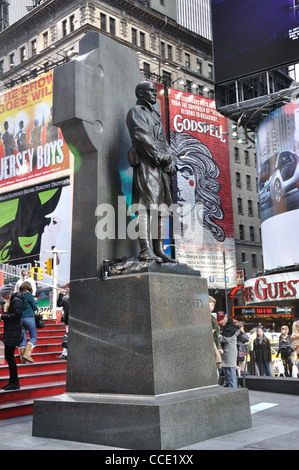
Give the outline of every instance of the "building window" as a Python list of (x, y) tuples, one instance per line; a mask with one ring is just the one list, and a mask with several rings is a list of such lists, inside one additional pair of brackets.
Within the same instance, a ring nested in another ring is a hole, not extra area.
[(250, 226), (249, 229), (249, 233), (250, 241), (253, 241), (251, 242), (255, 241), (255, 231), (253, 226)]
[(251, 177), (250, 175), (246, 175), (246, 188), (247, 190), (251, 190)]
[(213, 66), (212, 64), (208, 64), (208, 77), (211, 79), (213, 79)]
[(192, 81), (188, 80), (186, 80), (186, 84), (185, 87), (186, 91), (191, 93), (192, 91)]
[(171, 45), (167, 45), (167, 56), (168, 60), (172, 61), (173, 59), (173, 47)]
[(106, 14), (102, 13), (100, 13), (100, 26), (101, 30), (106, 31), (107, 29), (107, 19)]
[(234, 157), (236, 162), (240, 162), (239, 149), (238, 147), (234, 147)]
[(15, 60), (14, 53), (13, 53), (9, 55), (9, 64), (11, 68), (15, 65)]
[(201, 76), (202, 74), (202, 62), (198, 57), (197, 59), (197, 71)]
[(185, 53), (185, 66), (188, 70), (189, 69), (191, 68), (190, 55), (191, 54)]
[(34, 56), (37, 54), (37, 43), (36, 39), (35, 39), (31, 41), (31, 55)]
[(170, 88), (172, 80), (171, 73), (163, 70), (163, 75), (162, 79), (164, 83), (165, 81), (168, 87), (169, 86)]
[(246, 254), (247, 253), (243, 252), (241, 254), (242, 263), (245, 263), (246, 261)]
[(140, 32), (140, 47), (144, 49), (145, 49), (145, 34), (144, 32)]
[(239, 236), (240, 240), (244, 240), (244, 226), (245, 225), (241, 224), (239, 226)]
[(242, 187), (241, 182), (241, 176), (240, 172), (236, 172), (236, 187), (240, 188)]
[(132, 35), (132, 44), (137, 45), (137, 30), (134, 28), (133, 27), (131, 31)]
[(252, 268), (255, 268), (257, 266), (256, 261), (256, 254), (254, 253), (252, 253)]
[(25, 47), (26, 46), (20, 48), (20, 62), (24, 62), (24, 61), (26, 57), (25, 51)]
[(160, 4), (161, 6), (165, 6), (165, 0), (160, 0)]
[(150, 78), (151, 74), (150, 69), (150, 64), (146, 62), (144, 62), (143, 65), (143, 71), (145, 78), (151, 79)]
[(73, 15), (71, 15), (69, 19), (70, 33), (73, 32), (74, 32), (75, 28), (75, 16)]
[(44, 34), (43, 32), (43, 47), (44, 49), (48, 47), (48, 33), (47, 30)]
[(109, 20), (109, 30), (111, 35), (115, 35), (116, 33), (116, 23), (114, 18), (110, 17)]
[(67, 20), (63, 20), (65, 21), (62, 21), (62, 36), (65, 37), (67, 36)]
[(199, 95), (203, 95), (203, 85), (200, 85), (199, 83), (197, 90), (197, 91)]
[(161, 58), (163, 58), (164, 60), (165, 56), (165, 44), (162, 40), (160, 43), (160, 52)]
[(237, 206), (238, 214), (243, 214), (242, 199), (243, 198), (239, 197), (237, 199)]
[(4, 72), (4, 60), (0, 60), (0, 77)]
[(248, 200), (247, 203), (248, 201), (248, 216), (253, 216), (252, 200)]
[(245, 163), (246, 165), (250, 165), (250, 160), (249, 151), (247, 150), (244, 151), (245, 159)]

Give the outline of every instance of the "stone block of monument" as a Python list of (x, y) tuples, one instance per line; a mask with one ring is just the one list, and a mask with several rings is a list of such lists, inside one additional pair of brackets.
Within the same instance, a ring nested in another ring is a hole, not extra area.
[(68, 144), (76, 155), (77, 162), (74, 180), (74, 192), (68, 357), (66, 393), (58, 396), (36, 400), (34, 404), (33, 423), (33, 435), (43, 437), (85, 442), (126, 449), (176, 449), (215, 437), (252, 427), (247, 389), (229, 389), (218, 386), (214, 353), (207, 283), (197, 272), (172, 262), (148, 260), (139, 272), (127, 272), (102, 279), (96, 274), (103, 260), (139, 254), (137, 244), (126, 239), (100, 240), (95, 236), (96, 208), (101, 203), (115, 204), (121, 191), (117, 169), (120, 161), (126, 157), (132, 143), (126, 124), (127, 112), (135, 103), (135, 87), (141, 80), (137, 56), (125, 47), (99, 33), (90, 32), (81, 40), (79, 58), (54, 70), (54, 121), (60, 126)]

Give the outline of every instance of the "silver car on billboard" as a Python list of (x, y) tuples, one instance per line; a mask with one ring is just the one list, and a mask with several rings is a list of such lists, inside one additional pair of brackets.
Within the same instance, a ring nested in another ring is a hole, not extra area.
[(264, 161), (260, 170), (259, 183), (259, 193), (261, 205), (279, 204), (284, 196), (291, 191), (299, 189), (299, 157), (294, 152), (287, 150), (276, 153)]

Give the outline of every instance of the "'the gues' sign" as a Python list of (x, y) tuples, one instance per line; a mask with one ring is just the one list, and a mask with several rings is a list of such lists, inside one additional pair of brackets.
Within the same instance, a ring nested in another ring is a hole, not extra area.
[(245, 282), (243, 290), (243, 300), (245, 304), (269, 301), (273, 301), (292, 300), (299, 299), (299, 272), (292, 272), (290, 273), (286, 273), (266, 276), (262, 276), (257, 278), (251, 279)]

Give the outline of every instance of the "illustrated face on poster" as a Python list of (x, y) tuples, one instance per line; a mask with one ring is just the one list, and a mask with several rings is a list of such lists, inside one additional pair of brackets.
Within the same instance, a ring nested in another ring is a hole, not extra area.
[(178, 172), (176, 178), (174, 201), (181, 205), (181, 209), (186, 216), (188, 211), (196, 213), (196, 217), (200, 222), (211, 234), (217, 241), (222, 242), (226, 239), (224, 230), (217, 224), (217, 220), (223, 220), (224, 213), (221, 207), (221, 201), (218, 193), (220, 189), (220, 184), (217, 179), (220, 173), (219, 168), (213, 158), (209, 148), (188, 133), (176, 133), (171, 130), (171, 143), (176, 155), (176, 163), (178, 167)]
[[(223, 251), (229, 266), (236, 265), (230, 179), (230, 171), (228, 143), (224, 135), (227, 125), (227, 120), (216, 111), (214, 100), (189, 93), (168, 89), (169, 102), (170, 144), (176, 156), (177, 173), (172, 180), (174, 211), (174, 222), (173, 233), (176, 250), (176, 255), (180, 262), (185, 263), (200, 271), (202, 276), (207, 278), (209, 288), (224, 288)], [(234, 268), (227, 272), (227, 286), (236, 286), (236, 273)]]
[[(65, 179), (44, 183), (39, 185), (0, 195), (0, 262), (21, 266), (26, 265), (30, 268), (35, 260), (43, 262), (51, 256), (43, 250), (50, 250), (57, 246), (70, 252), (70, 203), (69, 180)], [(65, 272), (65, 276), (69, 270), (66, 262)]]

